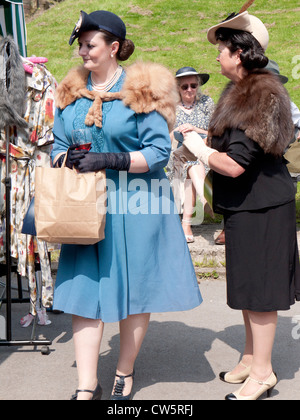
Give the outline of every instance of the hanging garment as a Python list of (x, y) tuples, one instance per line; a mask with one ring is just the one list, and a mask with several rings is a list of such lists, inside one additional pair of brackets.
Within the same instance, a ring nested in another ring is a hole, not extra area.
[(23, 0), (0, 0), (0, 35), (5, 37), (9, 34), (12, 35), (21, 55), (26, 56), (27, 47), (25, 15), (24, 11)]
[[(21, 234), (23, 220), (35, 190), (34, 183), (36, 166), (51, 166), (50, 155), (53, 141), (52, 128), (54, 120), (54, 112), (55, 108), (54, 97), (57, 84), (50, 72), (43, 65), (34, 65), (32, 75), (27, 74), (26, 79), (27, 84), (26, 101), (26, 107), (24, 118), (29, 128), (11, 128), (10, 133), (11, 180), (12, 184), (11, 195), (11, 256), (16, 260), (19, 274), (28, 277), (30, 293), (30, 313), (36, 315), (37, 292), (35, 268), (36, 255), (41, 266), (42, 280), (42, 306), (51, 308), (53, 300), (53, 280), (51, 274), (49, 255), (50, 248), (43, 242), (32, 236)], [(5, 175), (5, 140), (2, 133), (0, 144), (1, 162), (0, 161), (1, 171), (0, 212), (2, 225), (3, 228), (5, 221), (5, 206), (3, 182)], [(0, 231), (0, 263), (5, 263), (5, 258), (3, 244), (3, 234), (5, 230)]]
[(16, 46), (12, 38), (10, 36), (6, 38), (0, 37), (0, 112), (0, 128), (2, 129), (8, 126), (26, 127), (27, 125), (22, 117), (24, 113), (25, 100), (24, 93), (26, 92), (25, 77), (22, 61)]

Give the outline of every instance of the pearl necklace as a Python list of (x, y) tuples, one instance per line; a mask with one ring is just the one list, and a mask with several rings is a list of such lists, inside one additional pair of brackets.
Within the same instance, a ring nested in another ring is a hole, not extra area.
[(93, 77), (91, 77), (92, 86), (93, 90), (101, 92), (102, 91), (109, 91), (117, 81), (121, 75), (123, 70), (122, 66), (119, 65), (116, 71), (112, 77), (109, 81), (103, 84), (98, 84), (94, 82)]

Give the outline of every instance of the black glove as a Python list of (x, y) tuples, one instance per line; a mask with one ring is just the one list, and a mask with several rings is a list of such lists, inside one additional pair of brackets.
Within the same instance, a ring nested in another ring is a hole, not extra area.
[(131, 161), (130, 155), (128, 152), (118, 153), (97, 153), (89, 152), (81, 157), (77, 157), (78, 161), (74, 164), (76, 169), (80, 172), (93, 172), (105, 169), (111, 169), (121, 171), (128, 171), (130, 167)]
[[(75, 150), (76, 148), (80, 146), (80, 144), (74, 144), (69, 147), (69, 148), (67, 152), (66, 166), (71, 169), (78, 164), (79, 160), (84, 157), (84, 155), (88, 153), (88, 151), (86, 150)], [(64, 161), (66, 154), (62, 154), (58, 159), (55, 165), (55, 167), (56, 167), (60, 168), (62, 165)]]
[(80, 149), (82, 150), (75, 150), (81, 145), (79, 144), (74, 144), (69, 147), (67, 154), (66, 166), (71, 169), (73, 169), (74, 165), (77, 169), (77, 166), (81, 159), (87, 154), (88, 154), (88, 150)]

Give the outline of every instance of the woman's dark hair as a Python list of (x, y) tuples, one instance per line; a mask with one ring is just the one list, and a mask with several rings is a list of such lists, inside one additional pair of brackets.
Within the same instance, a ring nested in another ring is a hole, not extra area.
[(235, 30), (227, 28), (219, 28), (216, 32), (216, 37), (217, 41), (223, 42), (229, 50), (233, 53), (240, 49), (242, 50), (240, 57), (243, 67), (249, 71), (259, 68), (264, 68), (268, 63), (269, 59), (265, 56), (264, 51), (260, 44), (253, 35), (245, 31)]
[(105, 41), (107, 45), (111, 45), (114, 42), (119, 42), (119, 49), (117, 55), (117, 59), (120, 61), (125, 61), (129, 59), (129, 58), (133, 53), (135, 49), (135, 45), (134, 44), (131, 40), (127, 39), (123, 40), (117, 37), (109, 32), (103, 30), (99, 30), (103, 35)]

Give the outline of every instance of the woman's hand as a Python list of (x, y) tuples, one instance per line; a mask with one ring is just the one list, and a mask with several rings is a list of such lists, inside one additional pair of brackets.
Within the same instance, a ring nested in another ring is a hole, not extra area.
[(186, 123), (181, 125), (177, 128), (177, 131), (181, 132), (183, 134), (187, 133), (191, 131), (196, 131), (197, 128), (192, 125), (193, 124)]
[(195, 155), (197, 159), (201, 160), (205, 165), (209, 166), (208, 160), (210, 156), (214, 153), (218, 153), (218, 151), (214, 149), (207, 147), (205, 141), (199, 135), (199, 134), (194, 131), (193, 131), (186, 134), (185, 133), (183, 145), (191, 152)]
[(66, 158), (65, 166), (69, 168), (69, 169), (73, 169), (74, 165), (89, 151), (85, 150), (76, 150), (76, 148), (80, 146), (79, 144), (75, 144), (70, 146), (66, 153), (62, 153), (56, 158), (55, 159), (54, 163), (54, 167), (58, 168), (62, 167), (64, 161)]
[(180, 125), (176, 130), (181, 132), (183, 135), (189, 132), (194, 131), (199, 134), (203, 134), (207, 135), (208, 133), (208, 131), (201, 128), (196, 127), (191, 124), (187, 123)]
[(75, 150), (81, 145), (79, 144), (74, 144), (70, 146), (67, 152), (66, 166), (71, 169), (78, 164), (81, 159), (88, 153), (88, 151), (83, 149), (79, 150)]

